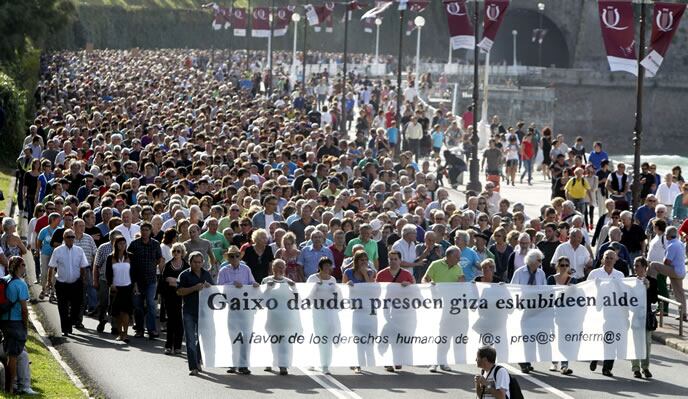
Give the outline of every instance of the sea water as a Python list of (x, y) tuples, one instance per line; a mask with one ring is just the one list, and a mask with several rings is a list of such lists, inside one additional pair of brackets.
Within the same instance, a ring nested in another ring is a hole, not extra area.
[[(675, 155), (641, 155), (641, 165), (643, 162), (654, 163), (657, 167), (657, 173), (663, 176), (667, 173), (670, 173), (672, 168), (675, 166), (681, 166), (683, 176), (688, 175), (688, 157), (686, 157)], [(628, 165), (628, 172), (632, 170), (634, 155), (609, 155), (613, 163), (622, 162)]]

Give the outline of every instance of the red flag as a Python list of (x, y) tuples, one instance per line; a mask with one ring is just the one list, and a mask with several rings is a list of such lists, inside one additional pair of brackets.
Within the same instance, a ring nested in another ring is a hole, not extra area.
[(485, 3), (483, 29), (483, 35), (482, 39), (477, 45), (486, 52), (489, 52), (492, 46), (509, 4), (509, 0), (486, 0)]
[(466, 0), (445, 0), (444, 4), (446, 13), (447, 13), (448, 23), (452, 46), (454, 50), (462, 48), (471, 49), (475, 47), (475, 38), (473, 33), (473, 29), (470, 22), (467, 11)]
[(318, 6), (306, 5), (306, 17), (310, 26), (317, 26), (325, 23), (329, 16), (331, 16), (332, 12), (334, 9), (334, 2), (327, 2), (326, 5)]
[(212, 8), (213, 12), (213, 17), (212, 26), (214, 30), (227, 29), (231, 26), (231, 20), (232, 12), (231, 8), (227, 7), (221, 7), (215, 3), (213, 2), (202, 5), (202, 8)]
[(428, 5), (430, 1), (428, 0), (412, 0), (408, 1), (408, 9), (409, 11), (419, 13), (425, 10), (425, 9)]
[(278, 8), (275, 14), (275, 17), (273, 29), (273, 36), (277, 37), (284, 36), (287, 32), (293, 14), (296, 6), (287, 6)]
[(662, 62), (679, 24), (687, 5), (672, 3), (655, 3), (652, 21), (652, 31), (651, 42), (647, 56), (641, 61), (641, 65), (645, 68), (648, 76), (651, 77), (655, 76)]
[(599, 0), (598, 4), (602, 35), (611, 71), (625, 71), (637, 76), (637, 68), (635, 48), (634, 29), (634, 16), (631, 0), (622, 1), (618, 0)]
[(232, 26), (234, 27), (233, 32), (234, 36), (246, 36), (246, 31), (248, 23), (247, 20), (247, 13), (245, 9), (241, 8), (234, 8), (232, 11)]
[(251, 37), (266, 37), (270, 36), (270, 23), (269, 19), (270, 9), (267, 7), (257, 7), (253, 9), (252, 18), (252, 24)]

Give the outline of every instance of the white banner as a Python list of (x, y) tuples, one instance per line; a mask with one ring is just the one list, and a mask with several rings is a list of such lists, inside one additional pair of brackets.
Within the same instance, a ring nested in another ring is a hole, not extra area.
[(630, 278), (624, 280), (590, 281), (574, 286), (525, 286), (472, 283), (450, 283), (433, 285), (365, 284), (348, 285), (304, 284), (251, 287), (216, 286), (200, 291), (199, 332), (201, 349), (205, 365), (209, 367), (320, 366), (362, 366), (452, 364), (473, 363), (477, 349), (486, 343), (497, 348), (499, 361), (505, 363), (574, 360), (632, 359), (645, 357), (646, 290), (637, 279)]

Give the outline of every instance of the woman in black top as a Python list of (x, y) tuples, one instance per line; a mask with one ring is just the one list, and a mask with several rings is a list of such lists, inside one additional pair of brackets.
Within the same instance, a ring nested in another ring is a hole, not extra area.
[(167, 333), (165, 347), (165, 354), (177, 354), (181, 353), (181, 346), (183, 338), (182, 299), (176, 292), (177, 288), (177, 280), (181, 272), (191, 266), (184, 260), (185, 256), (185, 246), (181, 243), (176, 243), (172, 245), (172, 251), (173, 258), (165, 264), (161, 277), (160, 291), (167, 314)]
[(26, 212), (27, 221), (33, 213), (35, 205), (38, 201), (39, 188), (39, 182), (38, 178), (40, 174), (40, 159), (33, 159), (31, 163), (31, 170), (26, 172), (23, 177), (23, 187), (25, 203), (24, 209)]
[(266, 229), (257, 229), (252, 234), (252, 245), (245, 249), (242, 259), (251, 270), (255, 280), (257, 281), (261, 281), (266, 277), (271, 274), (270, 270), (270, 266), (274, 258), (273, 253), (270, 247), (268, 247), (268, 235)]

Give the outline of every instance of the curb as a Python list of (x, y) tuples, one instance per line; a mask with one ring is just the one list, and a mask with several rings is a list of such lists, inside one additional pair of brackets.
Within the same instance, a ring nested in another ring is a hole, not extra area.
[(688, 343), (685, 339), (677, 338), (675, 334), (653, 331), (652, 336), (653, 341), (654, 341), (672, 348), (678, 351), (683, 353), (688, 354)]
[[(85, 386), (72, 368), (68, 365), (49, 339), (45, 330), (37, 315), (36, 311), (33, 306), (29, 303), (29, 320), (35, 329), (41, 341), (75, 386), (84, 393), (87, 398), (92, 398)], [(13, 197), (14, 193), (14, 185), (16, 181), (16, 177), (12, 177), (10, 181), (9, 200), (8, 206), (9, 208), (7, 214), (12, 216), (18, 224), (17, 215), (13, 215), (14, 205)]]

